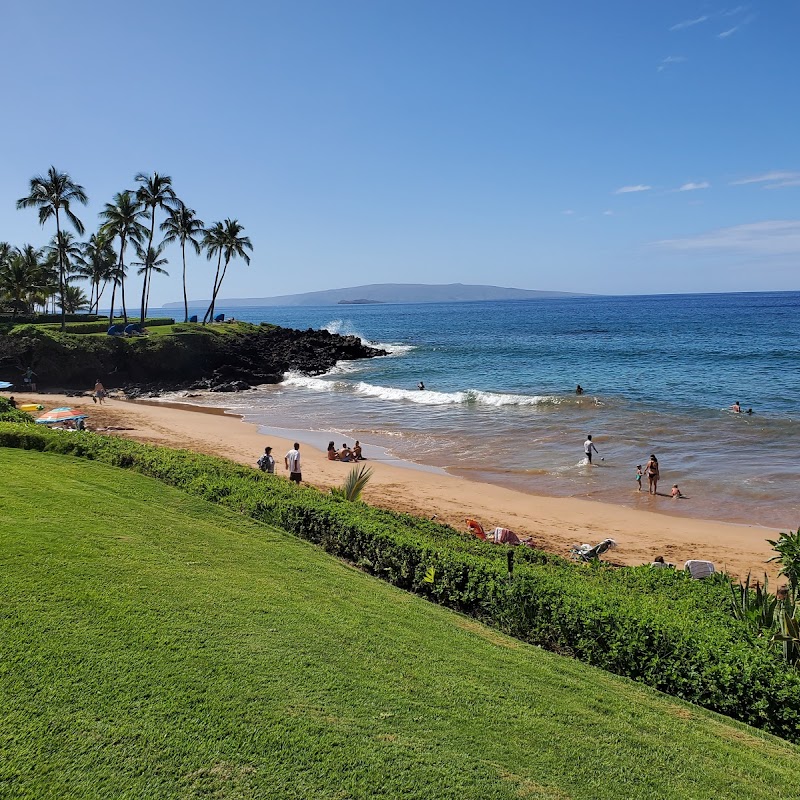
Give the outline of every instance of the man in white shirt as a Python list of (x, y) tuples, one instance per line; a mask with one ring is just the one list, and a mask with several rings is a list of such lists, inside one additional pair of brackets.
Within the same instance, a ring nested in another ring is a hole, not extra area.
[(289, 480), (299, 484), (302, 481), (300, 454), (299, 450), (300, 444), (295, 442), (292, 449), (286, 455), (284, 460), (286, 469), (289, 470)]
[(586, 440), (584, 443), (584, 452), (590, 466), (592, 463), (592, 449), (596, 453), (598, 452), (596, 447), (592, 441), (592, 436), (588, 435)]

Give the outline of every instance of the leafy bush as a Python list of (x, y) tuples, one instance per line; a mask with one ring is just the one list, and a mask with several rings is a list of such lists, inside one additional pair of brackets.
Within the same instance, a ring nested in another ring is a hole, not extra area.
[(13, 407), (5, 397), (0, 397), (0, 422), (8, 422), (17, 423), (25, 425), (32, 425), (34, 422), (30, 415)]
[[(99, 321), (92, 321), (67, 323), (65, 327), (65, 333), (76, 334), (105, 333), (112, 324), (106, 319)], [(145, 321), (145, 327), (155, 327), (175, 324), (175, 320), (171, 318), (147, 318)], [(60, 330), (60, 325), (50, 324), (36, 326), (48, 330)], [(124, 320), (121, 319), (116, 319), (113, 324), (122, 325)], [(134, 323), (138, 321), (134, 318), (130, 318), (129, 322)]]
[[(730, 584), (723, 578), (693, 581), (681, 572), (644, 567), (619, 569), (573, 564), (555, 556), (526, 548), (513, 549), (513, 575), (509, 575), (508, 549), (465, 536), (432, 521), (352, 503), (219, 458), (144, 445), (112, 437), (66, 434), (0, 423), (0, 445), (72, 455), (132, 469), (253, 518), (273, 524), (306, 539), (392, 583), (491, 624), (519, 638), (628, 677), (790, 739), (800, 741), (800, 673), (785, 664), (768, 640), (752, 638), (747, 627), (729, 614)], [(433, 567), (436, 580), (425, 580)]]

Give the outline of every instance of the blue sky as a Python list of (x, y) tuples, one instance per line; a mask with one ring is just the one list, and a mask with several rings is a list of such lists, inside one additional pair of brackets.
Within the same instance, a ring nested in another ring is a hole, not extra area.
[[(221, 296), (265, 296), (377, 282), (486, 283), (526, 288), (614, 294), (798, 289), (800, 254), (800, 161), (796, 80), (800, 72), (800, 4), (795, 0), (744, 3), (671, 0), (544, 2), (508, 0), (292, 0), (105, 3), (6, 2), (2, 5), (0, 165), (0, 241), (43, 244), (53, 232), (39, 228), (35, 212), (14, 209), (33, 175), (53, 164), (86, 187), (91, 204), (78, 212), (90, 230), (100, 207), (142, 171), (170, 173), (178, 193), (206, 222), (238, 217), (254, 243), (253, 264), (232, 266)], [(179, 251), (169, 250), (171, 277), (153, 279), (154, 303), (181, 299)], [(213, 271), (207, 261), (191, 257), (190, 296), (207, 297)]]

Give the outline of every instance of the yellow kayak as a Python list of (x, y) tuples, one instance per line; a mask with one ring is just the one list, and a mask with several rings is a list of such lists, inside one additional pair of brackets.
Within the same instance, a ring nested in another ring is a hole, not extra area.
[(29, 412), (37, 411), (43, 409), (43, 406), (38, 404), (25, 404), (18, 406), (18, 410)]

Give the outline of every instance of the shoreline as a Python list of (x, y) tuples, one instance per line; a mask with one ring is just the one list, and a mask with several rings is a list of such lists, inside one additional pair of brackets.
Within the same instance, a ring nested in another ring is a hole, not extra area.
[[(680, 568), (688, 558), (710, 559), (718, 569), (743, 577), (750, 571), (758, 580), (766, 572), (774, 581), (778, 566), (765, 563), (774, 553), (765, 540), (778, 530), (751, 524), (720, 522), (632, 508), (591, 499), (540, 496), (468, 478), (391, 457), (381, 458), (381, 449), (367, 443), (364, 447), (373, 476), (363, 495), (369, 504), (420, 516), (433, 516), (463, 532), (466, 516), (478, 519), (486, 528), (498, 525), (512, 529), (522, 536), (531, 536), (536, 546), (565, 557), (571, 544), (585, 542), (594, 544), (610, 536), (620, 545), (611, 554), (611, 561), (628, 565), (648, 563), (659, 554)], [(17, 398), (19, 403), (36, 402), (46, 406), (67, 405), (83, 408), (88, 413), (90, 429), (111, 428), (97, 433), (123, 436), (139, 441), (186, 449), (223, 457), (252, 466), (268, 443), (276, 456), (276, 473), (284, 475), (283, 455), (291, 446), (293, 438), (262, 433), (262, 426), (244, 421), (241, 415), (222, 406), (201, 406), (182, 402), (141, 399), (128, 401), (112, 398), (102, 405), (94, 405), (88, 397), (25, 393)], [(301, 442), (304, 481), (325, 491), (343, 481), (352, 465), (328, 461), (324, 451), (308, 442), (307, 438), (330, 438), (325, 432), (285, 430)]]

